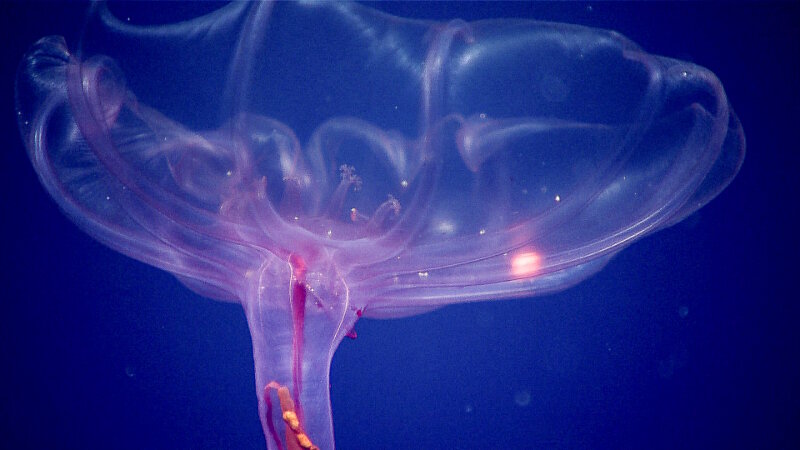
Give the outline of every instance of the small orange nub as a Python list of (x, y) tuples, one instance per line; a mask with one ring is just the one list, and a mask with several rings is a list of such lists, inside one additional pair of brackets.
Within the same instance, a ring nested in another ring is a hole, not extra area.
[(311, 442), (305, 434), (301, 433), (300, 433), (296, 435), (298, 442), (302, 448), (307, 449), (314, 449), (316, 448)]
[(285, 411), (282, 416), (283, 419), (289, 426), (293, 431), (298, 431), (300, 425), (299, 421), (295, 412), (291, 411)]

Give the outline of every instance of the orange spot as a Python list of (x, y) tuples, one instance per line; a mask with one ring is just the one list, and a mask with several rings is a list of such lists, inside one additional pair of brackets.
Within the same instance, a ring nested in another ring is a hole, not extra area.
[(541, 266), (541, 257), (536, 253), (532, 251), (524, 251), (512, 257), (511, 264), (511, 272), (514, 277), (521, 277), (530, 276), (539, 270)]

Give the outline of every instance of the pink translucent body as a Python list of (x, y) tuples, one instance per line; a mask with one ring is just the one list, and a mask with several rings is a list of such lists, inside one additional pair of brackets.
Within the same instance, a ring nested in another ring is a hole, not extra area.
[(260, 411), (269, 448), (287, 448), (279, 409), (267, 409), (263, 391), (270, 382), (289, 387), (304, 429), (319, 448), (334, 448), (327, 380), (331, 356), (360, 317), (389, 318), (421, 313), (452, 303), (531, 296), (567, 288), (599, 270), (614, 254), (637, 239), (685, 218), (719, 193), (736, 174), (744, 154), (744, 137), (718, 80), (706, 68), (646, 53), (617, 33), (565, 25), (512, 20), (438, 23), (402, 20), (357, 5), (234, 3), (210, 14), (174, 24), (139, 26), (122, 22), (102, 7), (93, 12), (74, 54), (59, 37), (44, 38), (35, 45), (20, 68), (17, 86), (18, 117), (29, 154), (44, 186), (74, 222), (93, 237), (127, 255), (170, 272), (199, 294), (243, 304), (252, 335)]

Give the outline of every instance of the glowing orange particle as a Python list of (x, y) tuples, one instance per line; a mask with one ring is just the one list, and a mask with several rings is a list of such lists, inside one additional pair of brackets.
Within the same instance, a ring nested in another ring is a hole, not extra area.
[(525, 251), (514, 256), (511, 261), (511, 272), (514, 277), (521, 277), (530, 276), (539, 270), (541, 265), (541, 258), (537, 253), (530, 251)]

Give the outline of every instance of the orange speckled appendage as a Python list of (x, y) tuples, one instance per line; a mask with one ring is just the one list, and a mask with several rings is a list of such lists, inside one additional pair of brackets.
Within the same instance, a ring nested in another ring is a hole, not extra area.
[(284, 386), (281, 386), (274, 382), (270, 382), (266, 388), (267, 392), (271, 388), (276, 389), (282, 412), (282, 417), (286, 425), (286, 438), (287, 450), (319, 450), (319, 448), (313, 444), (302, 428), (301, 424), (295, 409), (295, 405), (288, 388)]

